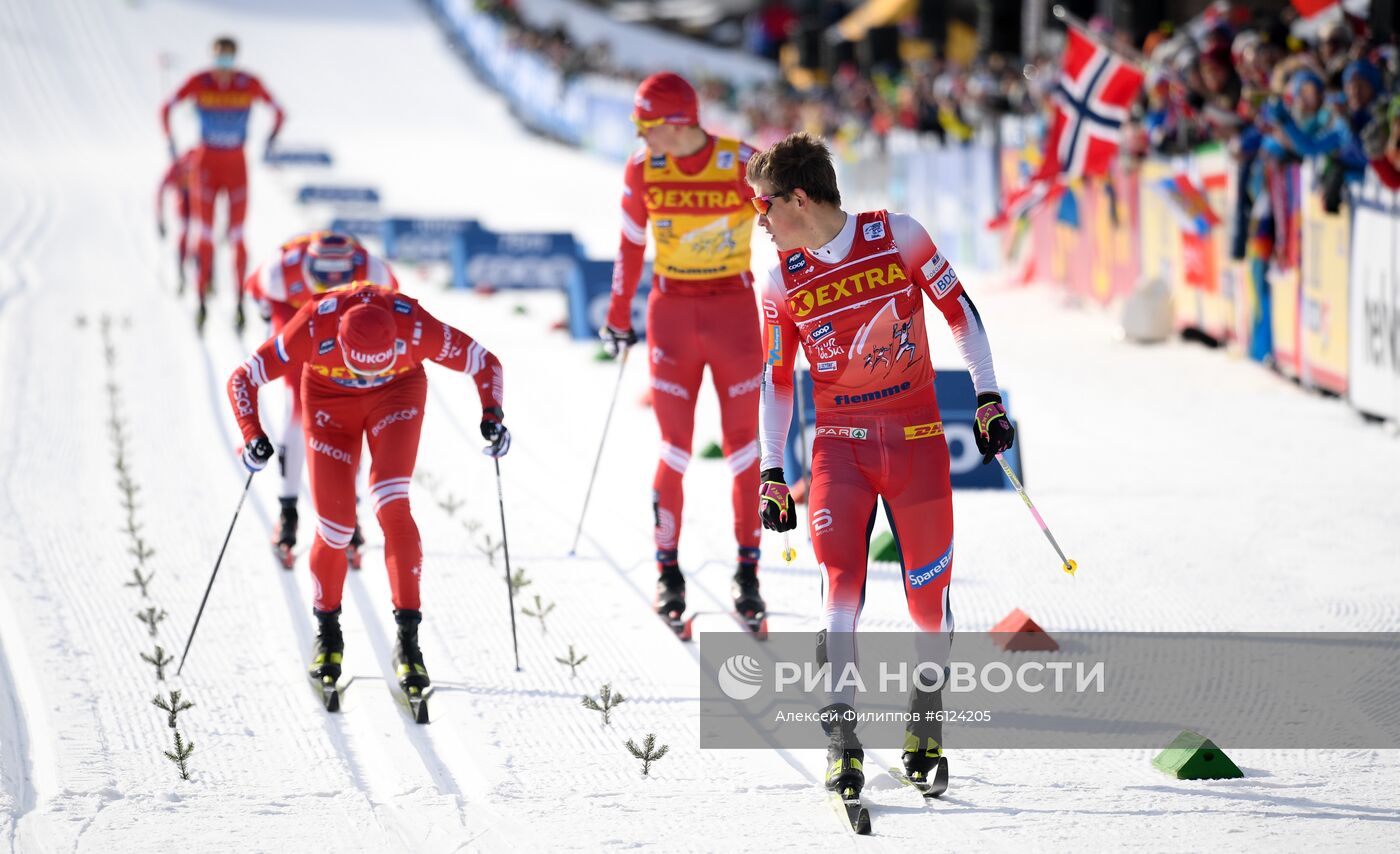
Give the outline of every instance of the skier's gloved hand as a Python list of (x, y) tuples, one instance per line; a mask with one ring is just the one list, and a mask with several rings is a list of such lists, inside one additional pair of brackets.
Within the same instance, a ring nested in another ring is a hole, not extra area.
[(617, 330), (609, 326), (604, 326), (600, 333), (604, 349), (610, 358), (615, 358), (625, 349), (637, 343), (638, 339), (634, 329)]
[(268, 464), (274, 453), (273, 447), (265, 435), (260, 435), (247, 442), (241, 454), (242, 461), (246, 469), (251, 473), (261, 471)]
[(975, 438), (978, 450), (984, 457), (983, 464), (989, 463), (997, 454), (1010, 449), (1014, 443), (1015, 431), (1002, 405), (1001, 396), (994, 392), (985, 392), (978, 395), (978, 408), (976, 412), (976, 425)]
[(785, 481), (783, 469), (779, 467), (761, 471), (760, 505), (760, 514), (763, 527), (778, 532), (792, 531), (797, 525), (797, 517), (794, 502)]
[(481, 435), (492, 444), (483, 449), (483, 453), (494, 458), (500, 458), (508, 452), (510, 445), (510, 433), (502, 424), (503, 410), (499, 407), (492, 406), (483, 410), (483, 418), (480, 425)]

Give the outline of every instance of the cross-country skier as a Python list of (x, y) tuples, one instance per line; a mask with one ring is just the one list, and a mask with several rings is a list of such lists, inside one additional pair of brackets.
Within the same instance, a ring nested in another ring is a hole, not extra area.
[[(878, 499), (882, 499), (900, 552), (907, 605), (918, 631), (938, 636), (932, 647), (945, 650), (954, 628), (948, 593), (953, 564), (953, 517), (948, 455), (928, 359), (877, 359), (887, 370), (867, 371), (868, 356), (894, 349), (928, 353), (923, 304), (926, 296), (945, 318), (978, 392), (976, 444), (987, 460), (1012, 446), (1015, 434), (1000, 402), (989, 343), (979, 315), (955, 272), (916, 219), (882, 210), (852, 214), (844, 212), (828, 148), (816, 137), (796, 133), (750, 159), (748, 176), (761, 226), (770, 233), (781, 258), (764, 281), (764, 309), (768, 343), (761, 411), (763, 525), (778, 532), (795, 528), (796, 514), (781, 467), (793, 402), (793, 361), (799, 341), (812, 364), (817, 428), (812, 454), (809, 524), (816, 559), (823, 572), (823, 621), (819, 655), (838, 673), (855, 660), (855, 631), (865, 594), (869, 538)], [(830, 738), (827, 786), (846, 795), (863, 787), (862, 751), (851, 724), (854, 688), (833, 694), (824, 726)], [(910, 705), (923, 721), (909, 724), (904, 745), (903, 764), (911, 780), (925, 782), (942, 758), (941, 726), (926, 713), (942, 707), (938, 692), (915, 692)], [(817, 346), (834, 340), (841, 345), (833, 359), (817, 359)]]
[(265, 143), (265, 152), (270, 150), (283, 123), (285, 113), (255, 76), (235, 68), (237, 45), (233, 39), (224, 35), (213, 42), (213, 68), (191, 76), (162, 106), (161, 119), (173, 162), (177, 155), (169, 119), (172, 107), (187, 99), (193, 99), (200, 123), (200, 143), (194, 150), (193, 166), (194, 176), (192, 203), (198, 224), (196, 257), (198, 266), (198, 296), (197, 325), (201, 330), (206, 316), (205, 300), (213, 275), (213, 229), (216, 195), (224, 193), (228, 205), (227, 238), (234, 251), (235, 280), (240, 290), (234, 321), (241, 331), (244, 321), (241, 287), (246, 274), (247, 256), (243, 238), (243, 226), (248, 199), (247, 175), (244, 148), (250, 111), (255, 101), (265, 102), (275, 113), (274, 125)]
[[(351, 236), (330, 231), (318, 231), (298, 236), (283, 244), (275, 257), (254, 271), (244, 283), (244, 290), (258, 306), (263, 317), (271, 323), (273, 336), (277, 335), (299, 308), (317, 294), (355, 282), (367, 282), (398, 291), (398, 284), (388, 264), (370, 253)], [(299, 376), (288, 376), (289, 404), (286, 426), (278, 452), (282, 481), (279, 497), (281, 511), (274, 547), (284, 566), (291, 569), (298, 523), (297, 503), (304, 457), (302, 435), (302, 415)], [(357, 520), (347, 554), (351, 567), (358, 569), (363, 537)]]
[(165, 198), (167, 193), (174, 192), (179, 227), (176, 248), (179, 292), (183, 293), (186, 282), (186, 265), (193, 179), (194, 148), (185, 152), (172, 162), (163, 175), (157, 191), (156, 202), (157, 232), (162, 239), (166, 237)]
[(409, 505), (409, 489), (417, 454), (427, 388), (423, 363), (429, 361), (472, 375), (483, 409), (480, 429), (492, 456), (500, 457), (508, 451), (511, 437), (502, 423), (503, 376), (499, 360), (471, 337), (431, 316), (417, 301), (379, 286), (357, 283), (348, 288), (316, 295), (296, 312), (279, 334), (263, 343), (231, 376), (226, 388), (244, 439), (243, 461), (250, 471), (261, 470), (271, 458), (273, 450), (259, 419), (257, 389), (276, 378), (300, 374), (303, 404), (310, 415), (305, 424), (310, 479), (318, 523), (310, 560), (316, 591), (312, 609), (319, 625), (309, 673), (318, 682), (340, 678), (344, 646), (339, 621), (347, 554), (355, 517), (355, 476), (362, 445), (367, 439), (371, 457), (369, 491), (385, 541), (385, 555), (398, 631), (393, 663), (402, 689), (411, 696), (427, 689), (429, 678), (418, 643), (422, 544)]
[(644, 80), (636, 92), (632, 119), (646, 146), (632, 157), (626, 168), (622, 201), (622, 232), (606, 326), (601, 332), (607, 349), (614, 356), (638, 340), (632, 328), (631, 303), (642, 271), (648, 221), (657, 248), (646, 321), (653, 407), (661, 432), (662, 448), (653, 483), (654, 538), (658, 567), (657, 610), (677, 627), (685, 606), (685, 581), (678, 560), (683, 498), (683, 477), (691, 458), (695, 407), (704, 369), (708, 364), (720, 404), (723, 451), (734, 479), (731, 496), (738, 556), (732, 591), (736, 612), (754, 621), (766, 610), (757, 579), (760, 531), (754, 522), (758, 480), (757, 399), (762, 353), (750, 262), (750, 242), (754, 218), (745, 169), (753, 149), (739, 141), (710, 135), (698, 124), (698, 101), (690, 84), (674, 73), (658, 73)]

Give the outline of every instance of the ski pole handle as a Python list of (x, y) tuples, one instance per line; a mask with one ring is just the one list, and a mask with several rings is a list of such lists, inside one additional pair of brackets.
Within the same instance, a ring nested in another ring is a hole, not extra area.
[(1067, 573), (1073, 576), (1077, 569), (1077, 563), (1066, 557), (1040, 514), (1002, 454), (998, 452), (995, 456), (1007, 477), (1030, 511), (1033, 517), (1055, 550), (1062, 563), (1062, 569)]

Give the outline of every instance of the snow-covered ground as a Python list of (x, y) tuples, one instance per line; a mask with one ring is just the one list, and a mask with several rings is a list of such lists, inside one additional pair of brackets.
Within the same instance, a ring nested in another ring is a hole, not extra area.
[[(533, 580), (518, 605), (555, 604), (546, 624), (520, 616), (521, 672), (513, 671), (505, 583), (477, 545), (498, 527), (493, 469), (480, 453), (475, 395), (462, 377), (434, 371), (414, 502), (426, 549), (424, 651), (438, 687), (431, 726), (411, 725), (385, 689), (392, 617), (379, 550), (346, 586), (347, 671), (355, 676), (343, 715), (323, 714), (306, 688), (303, 667), (312, 632), (306, 559), (285, 573), (268, 556), (276, 478), (255, 479), (183, 676), (160, 684), (140, 653), (181, 648), (243, 483), (222, 382), (259, 336), (233, 334), (225, 253), (209, 329), (198, 338), (151, 222), (152, 192), (166, 160), (156, 121), (158, 101), (205, 58), (210, 38), (227, 30), (288, 111), (287, 142), (330, 146), (336, 181), (376, 183), (392, 211), (477, 216), (494, 227), (573, 230), (599, 258), (614, 248), (620, 168), (521, 134), (500, 104), (461, 67), (418, 4), (407, 0), (92, 3), (85, 0), (8, 0), (0, 5), (0, 695), (0, 834), (14, 850), (577, 850), (1048, 849), (1382, 849), (1400, 837), (1396, 751), (1233, 750), (1244, 780), (1177, 783), (1149, 766), (1151, 751), (952, 751), (953, 788), (933, 807), (878, 777), (867, 789), (877, 835), (858, 841), (837, 823), (818, 787), (821, 752), (699, 751), (697, 655), (651, 615), (649, 492), (657, 437), (639, 364), (629, 368), (579, 558), (566, 557), (616, 369), (548, 328), (565, 310), (558, 295), (480, 297), (441, 291), (441, 274), (404, 276), (406, 289), (501, 355), (514, 448), (502, 465), (513, 562)], [(1139, 349), (1113, 341), (1108, 317), (1064, 307), (1054, 293), (1005, 290), (965, 270), (993, 339), (1001, 382), (1014, 393), (1034, 498), (1082, 571), (1064, 577), (1014, 493), (957, 494), (959, 630), (982, 631), (1019, 606), (1050, 630), (1394, 630), (1400, 622), (1400, 441), (1347, 409), (1219, 353), (1181, 344)], [(697, 608), (722, 608), (731, 571), (726, 466), (698, 460), (690, 470), (682, 555)], [(253, 164), (249, 251), (260, 260), (288, 235), (314, 224), (291, 200), (299, 178)], [(774, 630), (814, 628), (819, 585), (807, 548), (794, 566), (764, 562)], [(128, 586), (134, 564), (109, 433), (113, 382), (151, 580), (149, 600)], [(196, 745), (187, 782), (162, 755), (172, 735), (151, 697), (172, 687), (194, 702), (179, 728)], [(906, 625), (896, 572), (875, 567), (863, 629), (890, 630)], [(646, 780), (621, 745), (652, 731), (671, 749)], [(606, 682), (628, 696), (608, 729), (578, 699)], [(713, 398), (704, 398), (696, 447), (719, 437)], [(168, 613), (153, 639), (135, 613), (151, 606)], [(587, 658), (575, 679), (555, 659), (572, 647)], [(700, 630), (734, 630), (727, 618), (700, 618)], [(112, 365), (104, 352), (101, 318), (111, 318)], [(875, 768), (898, 759), (876, 750)]]

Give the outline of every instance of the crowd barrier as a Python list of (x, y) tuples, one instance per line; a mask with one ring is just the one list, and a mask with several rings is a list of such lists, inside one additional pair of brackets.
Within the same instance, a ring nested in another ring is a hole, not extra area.
[[(1148, 281), (1159, 280), (1171, 289), (1174, 329), (1200, 334), (1262, 360), (1266, 355), (1279, 372), (1310, 388), (1347, 398), (1356, 410), (1375, 418), (1400, 419), (1400, 197), (1368, 172), (1364, 183), (1351, 185), (1339, 212), (1325, 212), (1316, 185), (1316, 163), (1279, 169), (1267, 184), (1277, 223), (1272, 254), (1264, 260), (1242, 251), (1248, 243), (1236, 231), (1246, 227), (1239, 214), (1240, 166), (1220, 145), (1208, 145), (1180, 157), (1155, 157), (1102, 178), (1071, 180), (1060, 198), (1036, 209), (1026, 223), (1008, 228), (1001, 246), (1021, 282), (1050, 281), (1085, 299), (1107, 305)], [(999, 152), (1003, 185), (1019, 186), (1038, 163), (1033, 139)]]

